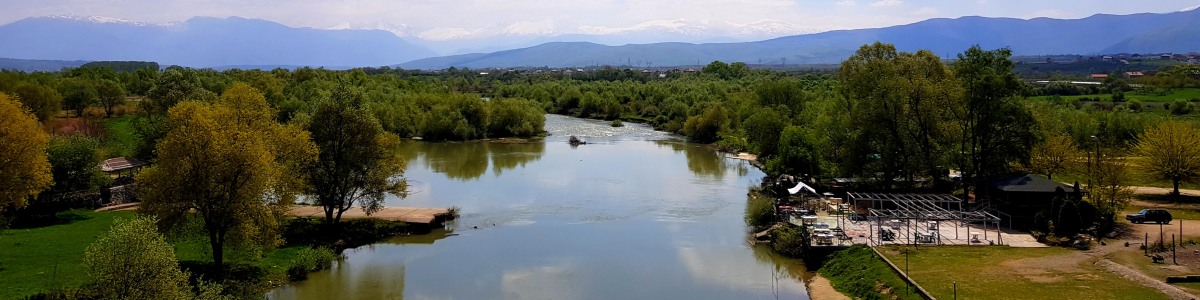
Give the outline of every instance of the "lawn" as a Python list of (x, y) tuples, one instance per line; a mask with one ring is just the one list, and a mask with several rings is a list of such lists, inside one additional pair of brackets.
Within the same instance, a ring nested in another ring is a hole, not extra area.
[(86, 247), (100, 235), (108, 231), (115, 218), (133, 217), (133, 212), (81, 212), (82, 220), (77, 220), (71, 223), (31, 229), (9, 229), (0, 234), (0, 276), (3, 287), (0, 291), (0, 299), (19, 299), (25, 296), (57, 288), (79, 286), (89, 279), (82, 264), (83, 254)]
[(132, 156), (136, 150), (138, 138), (134, 128), (134, 121), (137, 117), (133, 115), (124, 116), (106, 119), (104, 124), (106, 133), (102, 146), (106, 157)]
[[(922, 247), (909, 254), (908, 261), (910, 276), (937, 298), (955, 299), (954, 283), (957, 282), (957, 297), (964, 299), (1168, 299), (1164, 294), (1121, 278), (1093, 264), (1096, 259), (1078, 251), (1061, 248), (1017, 248), (1002, 246), (941, 246), (937, 247)], [(905, 256), (900, 250), (904, 246), (880, 247), (881, 252), (898, 265), (904, 266)]]
[[(1200, 99), (1200, 89), (1194, 88), (1178, 88), (1161, 95), (1157, 94), (1137, 92), (1129, 92), (1125, 94), (1126, 101), (1137, 100), (1144, 102), (1171, 102), (1175, 100), (1181, 100)], [(1099, 98), (1110, 101), (1112, 94), (1096, 94), (1094, 95), (1060, 96), (1063, 100), (1072, 100), (1082, 98), (1094, 99)], [(1054, 96), (1037, 96), (1032, 99), (1045, 100), (1049, 100)]]
[[(89, 279), (82, 261), (85, 249), (100, 235), (106, 233), (116, 218), (132, 218), (136, 213), (127, 211), (109, 212), (73, 211), (79, 218), (70, 223), (30, 229), (9, 229), (0, 233), (0, 283), (0, 299), (19, 299), (26, 296), (59, 288), (79, 286)], [(229, 263), (246, 263), (265, 268), (271, 273), (278, 273), (271, 278), (282, 277), (293, 255), (305, 246), (296, 246), (265, 252), (260, 260), (230, 252)], [(210, 261), (207, 243), (201, 240), (183, 240), (174, 242), (178, 260)]]

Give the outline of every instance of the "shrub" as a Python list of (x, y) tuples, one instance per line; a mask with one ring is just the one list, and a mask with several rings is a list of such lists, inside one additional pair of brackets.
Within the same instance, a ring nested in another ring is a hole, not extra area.
[(774, 237), (772, 245), (775, 251), (786, 256), (793, 257), (801, 257), (808, 244), (809, 236), (806, 229), (796, 226), (784, 226), (774, 230)]
[(1132, 100), (1126, 103), (1127, 107), (1127, 108), (1132, 111), (1141, 111), (1143, 107), (1141, 101), (1137, 100)]
[(1192, 113), (1194, 107), (1191, 103), (1181, 100), (1176, 100), (1171, 103), (1170, 110), (1172, 114), (1177, 115), (1186, 115)]
[(302, 280), (306, 279), (308, 273), (327, 269), (332, 266), (332, 261), (338, 257), (332, 250), (322, 247), (308, 248), (300, 250), (292, 259), (291, 264), (286, 272), (290, 280)]
[(747, 226), (751, 227), (752, 230), (757, 231), (768, 227), (775, 222), (774, 217), (774, 209), (773, 200), (769, 197), (756, 193), (751, 193), (748, 200), (745, 216), (745, 221)]
[(610, 123), (611, 127), (622, 127), (624, 126), (622, 122), (619, 120), (615, 120)]

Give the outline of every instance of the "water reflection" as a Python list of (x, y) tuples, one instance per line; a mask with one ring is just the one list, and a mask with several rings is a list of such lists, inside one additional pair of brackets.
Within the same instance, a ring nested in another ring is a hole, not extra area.
[[(764, 261), (757, 249), (747, 245), (743, 216), (746, 189), (764, 175), (740, 161), (729, 159), (707, 146), (689, 144), (673, 136), (628, 124), (620, 133), (594, 121), (547, 116), (547, 130), (555, 126), (557, 133), (541, 143), (527, 144), (475, 143), (407, 143), (404, 151), (410, 161), (405, 175), (418, 191), (406, 198), (388, 198), (387, 205), (426, 207), (459, 206), (464, 214), (453, 226), (453, 236), (445, 232), (433, 238), (405, 237), (366, 247), (350, 254), (337, 270), (315, 274), (309, 280), (281, 289), (270, 296), (277, 299), (366, 299), (401, 294), (410, 299), (806, 299), (802, 282), (791, 278), (787, 260)], [(590, 144), (571, 149), (563, 135), (589, 133)], [(403, 269), (400, 274), (373, 270), (381, 268)], [(359, 282), (366, 276), (384, 276), (368, 280), (389, 285)], [(377, 291), (359, 291), (374, 287)]]
[(522, 167), (529, 163), (540, 159), (545, 148), (545, 143), (540, 141), (515, 143), (484, 141), (449, 143), (431, 143), (415, 141), (404, 141), (401, 146), (401, 154), (409, 164), (418, 163), (434, 171), (445, 175), (450, 178), (466, 181), (478, 178), (486, 174), (490, 166), (494, 175), (499, 176), (505, 171)]
[(654, 142), (660, 146), (672, 149), (677, 153), (683, 153), (687, 160), (687, 167), (693, 174), (707, 176), (718, 177), (722, 176), (732, 167), (740, 177), (749, 174), (751, 166), (746, 162), (741, 160), (729, 159), (723, 154), (715, 150), (712, 146), (708, 145), (688, 143), (677, 140), (660, 140)]

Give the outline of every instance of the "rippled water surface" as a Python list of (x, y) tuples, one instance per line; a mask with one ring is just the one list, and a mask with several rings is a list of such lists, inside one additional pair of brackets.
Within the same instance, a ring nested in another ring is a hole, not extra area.
[[(407, 174), (413, 193), (407, 199), (390, 198), (390, 206), (461, 207), (463, 216), (446, 230), (420, 236), (402, 237), (345, 252), (347, 258), (328, 271), (312, 274), (309, 279), (273, 291), (271, 299), (779, 299), (807, 299), (799, 275), (804, 269), (797, 261), (778, 257), (766, 248), (747, 246), (742, 218), (747, 187), (760, 181), (763, 174), (744, 162), (730, 159), (704, 145), (686, 143), (681, 138), (637, 125), (613, 128), (606, 122), (547, 115), (546, 130), (551, 134), (541, 142), (511, 143), (507, 141), (447, 143), (407, 142), (403, 150), (409, 162)], [(565, 142), (573, 134), (590, 143), (573, 148)]]

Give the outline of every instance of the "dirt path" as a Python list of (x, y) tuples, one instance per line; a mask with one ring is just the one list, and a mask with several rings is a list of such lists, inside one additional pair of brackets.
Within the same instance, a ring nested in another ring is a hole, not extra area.
[[(1137, 194), (1144, 194), (1165, 195), (1170, 194), (1174, 189), (1170, 188), (1152, 187), (1144, 186), (1132, 186), (1135, 190), (1134, 192)], [(1184, 189), (1180, 188), (1180, 194), (1186, 196), (1200, 196), (1200, 190), (1190, 189)]]
[(1173, 299), (1180, 300), (1193, 300), (1198, 298), (1174, 286), (1146, 275), (1138, 271), (1111, 261), (1105, 258), (1101, 258), (1096, 264), (1121, 277), (1139, 284), (1156, 289), (1162, 292)]

